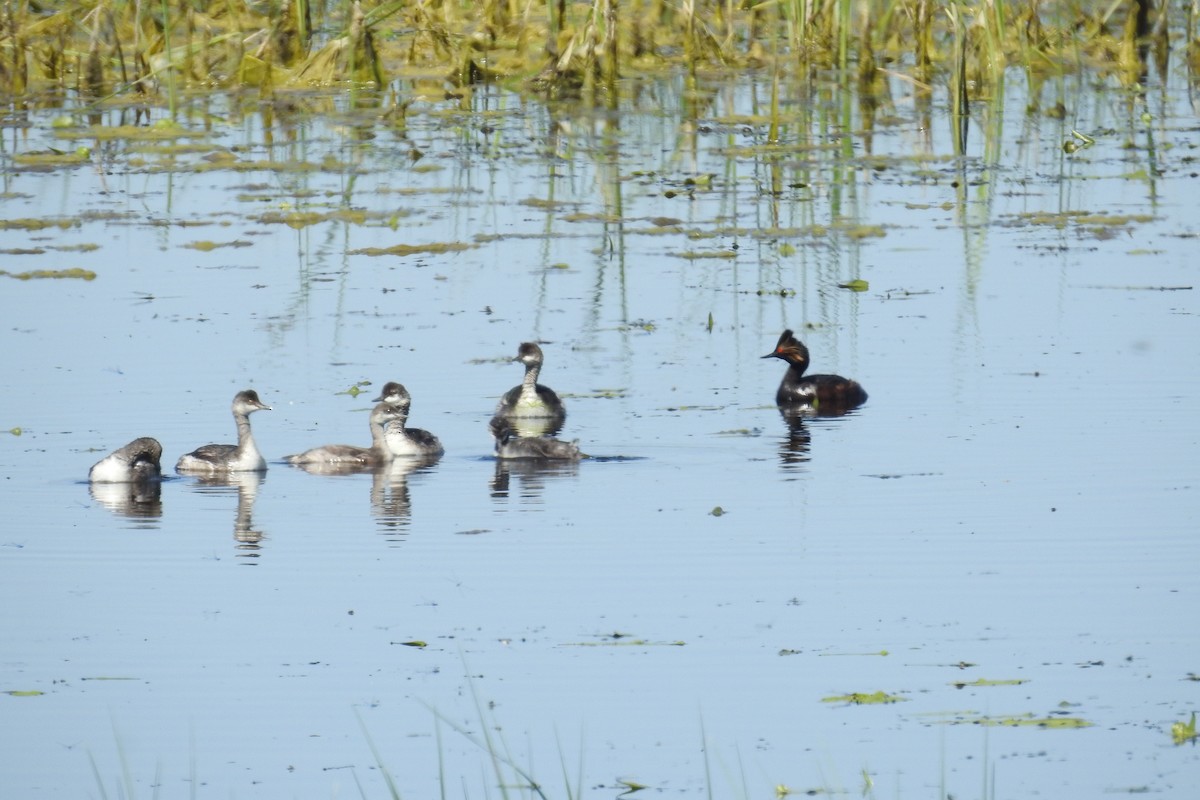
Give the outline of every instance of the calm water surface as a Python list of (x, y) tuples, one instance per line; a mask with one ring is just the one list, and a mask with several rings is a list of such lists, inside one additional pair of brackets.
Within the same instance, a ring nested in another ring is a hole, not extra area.
[[(307, 115), (269, 116), (213, 99), (188, 120), (191, 147), (96, 141), (90, 166), (23, 172), (9, 155), (79, 143), (56, 136), (50, 110), (6, 131), (3, 218), (54, 224), (0, 229), (4, 271), (89, 268), (95, 281), (0, 278), (6, 390), (0, 398), (0, 446), (0, 642), (0, 794), (7, 796), (389, 797), (385, 768), (405, 796), (531, 794), (511, 768), (494, 773), (489, 749), (516, 764), (551, 796), (616, 797), (631, 780), (658, 794), (771, 798), (777, 787), (883, 797), (1082, 796), (1132, 792), (1187, 799), (1200, 781), (1197, 748), (1172, 746), (1170, 728), (1200, 706), (1197, 369), (1197, 117), (1181, 84), (1136, 99), (1080, 81), (1063, 87), (1068, 119), (1024, 115), (1023, 81), (1010, 81), (1008, 99), (977, 109), (965, 159), (955, 159), (940, 98), (926, 109), (901, 81), (873, 122), (801, 96), (783, 148), (767, 146), (761, 86), (723, 85), (685, 106), (674, 84), (645, 85), (612, 115), (552, 112), (511, 95), (479, 92), (466, 110), (441, 99), (415, 103), (402, 130), (318, 97)], [(234, 440), (229, 400), (251, 386), (275, 409), (252, 417), (269, 472), (221, 483), (174, 476), (149, 506), (86, 486), (89, 465), (136, 436), (157, 436), (167, 462), (203, 443)], [(556, 468), (496, 463), (485, 424), (498, 396), (521, 378), (510, 358), (527, 338), (544, 342), (544, 381), (567, 398), (565, 431), (598, 459)], [(448, 452), (439, 462), (356, 476), (310, 476), (279, 459), (329, 441), (367, 444), (370, 400), (386, 380), (402, 380), (414, 395), (411, 423), (439, 434)], [(857, 377), (871, 397), (856, 413), (786, 425), (772, 402), (784, 366), (761, 358), (789, 326), (811, 347), (814, 370)], [(899, 702), (855, 705), (829, 698), (878, 692)], [(1066, 155), (1072, 127), (1097, 143)], [(397, 245), (419, 248), (406, 256), (363, 252)]]

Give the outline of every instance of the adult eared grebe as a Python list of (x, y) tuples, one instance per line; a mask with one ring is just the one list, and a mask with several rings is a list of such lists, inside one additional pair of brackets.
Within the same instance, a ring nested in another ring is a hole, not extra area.
[(857, 407), (866, 401), (867, 394), (860, 384), (853, 380), (830, 374), (803, 375), (809, 364), (809, 352), (805, 345), (794, 337), (792, 330), (785, 330), (780, 337), (775, 349), (761, 358), (780, 358), (790, 365), (777, 391), (776, 402), (781, 407), (800, 405), (810, 406), (818, 412), (834, 413)]
[(565, 419), (566, 413), (563, 403), (553, 390), (536, 382), (544, 360), (543, 353), (538, 344), (530, 342), (520, 344), (516, 357), (511, 360), (523, 363), (526, 371), (522, 384), (512, 388), (501, 397), (495, 412), (495, 416), (514, 418), (548, 418), (560, 421)]
[(489, 422), (489, 428), (495, 439), (495, 450), (497, 458), (502, 459), (578, 460), (588, 457), (580, 451), (577, 441), (567, 442), (548, 436), (519, 436), (509, 422), (504, 417), (496, 416)]
[(176, 465), (176, 471), (208, 474), (247, 471), (266, 471), (266, 464), (253, 439), (248, 415), (259, 410), (273, 410), (268, 406), (262, 403), (254, 390), (244, 390), (235, 395), (232, 405), (232, 411), (238, 431), (238, 445), (209, 444), (181, 457)]
[(337, 444), (321, 446), (295, 455), (286, 456), (285, 460), (295, 465), (318, 464), (359, 466), (364, 467), (375, 466), (391, 461), (392, 454), (387, 445), (385, 427), (404, 416), (396, 407), (385, 402), (380, 402), (371, 411), (369, 419), (372, 441), (371, 447), (365, 447)]
[(386, 444), (393, 456), (400, 457), (425, 456), (438, 456), (444, 454), (444, 449), (439, 439), (427, 430), (405, 427), (411, 404), (411, 396), (402, 384), (395, 382), (387, 382), (376, 401), (391, 406), (398, 414), (387, 426), (385, 433)]
[(149, 437), (141, 437), (118, 449), (92, 466), (89, 472), (89, 483), (133, 483), (156, 482), (161, 480), (161, 463), (162, 446), (156, 439)]

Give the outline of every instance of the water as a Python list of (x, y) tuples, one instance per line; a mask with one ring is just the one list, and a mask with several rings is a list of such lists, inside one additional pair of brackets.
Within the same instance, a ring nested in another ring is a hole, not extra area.
[[(857, 107), (848, 130), (818, 97), (787, 97), (799, 115), (783, 148), (767, 146), (760, 87), (745, 83), (712, 87), (693, 120), (678, 85), (647, 83), (616, 114), (556, 113), (511, 95), (480, 91), (465, 112), (447, 101), (417, 104), (401, 130), (322, 98), (304, 98), (310, 112), (281, 118), (209, 98), (205, 136), (188, 148), (94, 140), (90, 167), (5, 173), (4, 218), (61, 221), (61, 228), (0, 230), (5, 270), (90, 268), (95, 281), (0, 278), (7, 390), (0, 401), (0, 463), (6, 521), (0, 539), (0, 691), (0, 785), (5, 796), (388, 796), (385, 769), (405, 796), (531, 793), (509, 766), (497, 778), (488, 752), (501, 753), (554, 797), (619, 795), (627, 780), (685, 796), (770, 797), (777, 787), (899, 797), (1127, 793), (1189, 798), (1200, 775), (1195, 746), (1174, 747), (1168, 730), (1197, 707), (1196, 366), (1196, 121), (1181, 86), (1151, 92), (1142, 100), (1068, 83), (1069, 119), (1021, 115), (1029, 100), (1012, 80), (1007, 99), (976, 111), (966, 160), (955, 161), (940, 101), (927, 109), (898, 81), (871, 134)], [(85, 485), (89, 465), (138, 435), (159, 437), (167, 463), (202, 443), (234, 441), (229, 399), (251, 386), (276, 410), (252, 417), (270, 471), (222, 483), (172, 477), (147, 514)], [(567, 398), (566, 429), (595, 460), (553, 468), (495, 462), (485, 424), (498, 396), (521, 378), (510, 358), (527, 338), (544, 342), (544, 381)], [(313, 476), (279, 462), (283, 455), (333, 441), (367, 445), (370, 400), (386, 380), (402, 380), (414, 395), (411, 422), (442, 437), (444, 458), (375, 475)], [(771, 402), (784, 365), (763, 359), (784, 327), (794, 327), (813, 352), (813, 370), (856, 377), (871, 395), (861, 410), (788, 427)], [(77, 145), (54, 137), (48, 111), (6, 135), (5, 153)], [(1085, 721), (1085, 728), (978, 724), (982, 718)], [(881, 690), (900, 702), (859, 706), (826, 698)], [(1071, 127), (1092, 135), (1096, 145), (1066, 155)], [(356, 253), (400, 244), (428, 248), (405, 256)], [(293, 213), (328, 215), (303, 226)]]

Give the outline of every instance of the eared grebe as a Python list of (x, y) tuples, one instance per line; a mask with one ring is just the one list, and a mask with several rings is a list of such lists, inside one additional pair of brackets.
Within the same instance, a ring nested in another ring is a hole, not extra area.
[(796, 338), (791, 330), (784, 330), (774, 350), (761, 358), (779, 358), (787, 362), (789, 366), (776, 395), (777, 406), (807, 405), (818, 411), (833, 412), (846, 410), (859, 406), (867, 400), (867, 394), (860, 384), (853, 380), (830, 374), (803, 375), (809, 364), (809, 352), (805, 345)]
[(489, 428), (495, 439), (495, 450), (497, 458), (506, 459), (578, 460), (587, 457), (580, 451), (577, 441), (567, 442), (548, 436), (519, 436), (505, 418), (496, 415), (489, 423)]
[(395, 406), (382, 402), (372, 409), (369, 419), (372, 441), (371, 446), (366, 448), (356, 446), (335, 444), (314, 448), (297, 455), (286, 456), (285, 460), (295, 465), (316, 464), (367, 466), (376, 466), (390, 461), (393, 457), (385, 439), (385, 427), (396, 420), (402, 419), (403, 415)]
[(93, 483), (132, 483), (155, 482), (161, 480), (161, 445), (155, 438), (143, 437), (134, 440), (97, 462), (89, 471), (89, 481)]
[(444, 449), (439, 439), (427, 430), (405, 427), (411, 404), (411, 396), (402, 384), (395, 382), (387, 382), (380, 395), (375, 401), (390, 405), (398, 414), (387, 426), (385, 433), (387, 446), (393, 456), (401, 457), (422, 456), (438, 456), (444, 454)]
[(188, 454), (181, 456), (176, 465), (176, 471), (213, 474), (218, 473), (246, 471), (262, 471), (266, 469), (266, 463), (253, 440), (248, 414), (260, 410), (272, 410), (269, 406), (262, 403), (254, 390), (245, 390), (236, 395), (232, 404), (232, 411), (238, 430), (238, 445), (211, 444), (203, 446)]
[(526, 342), (519, 345), (518, 354), (511, 360), (523, 363), (526, 371), (522, 384), (511, 389), (502, 396), (495, 411), (496, 416), (515, 418), (547, 418), (560, 421), (565, 419), (566, 413), (563, 403), (553, 390), (536, 382), (543, 364), (543, 352), (537, 343)]

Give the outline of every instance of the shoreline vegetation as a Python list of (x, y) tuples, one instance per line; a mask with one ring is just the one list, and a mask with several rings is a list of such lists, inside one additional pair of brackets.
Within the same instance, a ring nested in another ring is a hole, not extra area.
[(251, 90), (269, 97), (275, 92), (335, 88), (385, 91), (396, 79), (441, 79), (448, 94), (487, 82), (534, 96), (616, 106), (619, 79), (676, 70), (691, 77), (758, 71), (778, 80), (808, 78), (831, 71), (867, 95), (888, 75), (903, 77), (922, 92), (947, 83), (958, 108), (989, 93), (1010, 66), (1024, 68), (1031, 83), (1091, 68), (1129, 88), (1146, 82), (1150, 64), (1164, 77), (1173, 52), (1181, 52), (1192, 83), (1200, 72), (1200, 1), (1113, 0), (1107, 3), (986, 0), (764, 0), (624, 0), (518, 2), (514, 0), (383, 0), (274, 0), (270, 2), (175, 0), (78, 0), (42, 5), (28, 1), (8, 3), (0, 14), (0, 89), (10, 102), (55, 103), (72, 90), (90, 104), (168, 104), (173, 110), (180, 91)]

